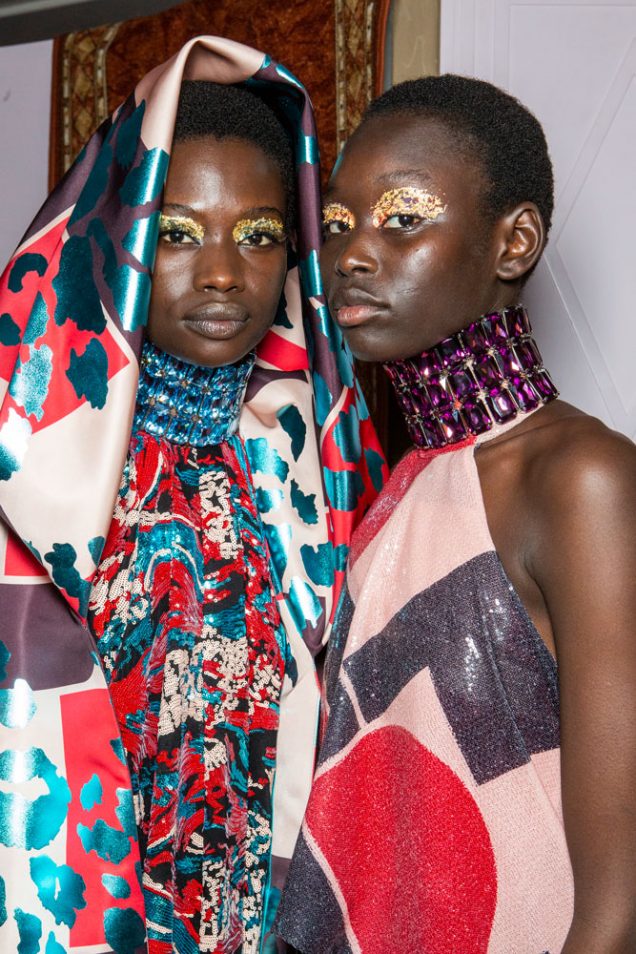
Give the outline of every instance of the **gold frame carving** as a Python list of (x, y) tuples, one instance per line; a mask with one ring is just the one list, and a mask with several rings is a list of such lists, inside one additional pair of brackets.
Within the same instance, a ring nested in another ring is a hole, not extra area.
[(365, 108), (374, 96), (374, 17), (378, 5), (376, 0), (335, 0), (336, 46), (336, 93), (337, 149), (338, 153), (349, 136), (359, 123)]
[(51, 148), (50, 179), (59, 178), (59, 173), (69, 169), (78, 153), (90, 136), (107, 117), (108, 109), (106, 59), (109, 48), (117, 34), (120, 23), (69, 34), (62, 38), (58, 64), (61, 92), (60, 104), (53, 104), (51, 126), (58, 129), (57, 158), (53, 154), (55, 136), (51, 135)]

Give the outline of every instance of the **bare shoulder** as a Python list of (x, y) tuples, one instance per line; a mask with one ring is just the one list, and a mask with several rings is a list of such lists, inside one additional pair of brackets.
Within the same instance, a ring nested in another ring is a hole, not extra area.
[(534, 426), (522, 433), (520, 451), (524, 460), (524, 488), (533, 507), (556, 523), (619, 511), (625, 519), (636, 521), (636, 445), (624, 435), (612, 430), (600, 421), (561, 401), (537, 413)]

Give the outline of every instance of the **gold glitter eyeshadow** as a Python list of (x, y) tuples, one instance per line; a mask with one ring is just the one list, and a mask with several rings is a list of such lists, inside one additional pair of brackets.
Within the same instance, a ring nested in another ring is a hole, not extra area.
[(446, 210), (446, 206), (440, 198), (424, 189), (413, 187), (403, 187), (385, 192), (371, 209), (373, 226), (379, 228), (383, 226), (387, 220), (396, 215), (408, 215), (431, 221), (436, 219)]
[(263, 234), (274, 242), (281, 243), (286, 239), (286, 233), (282, 221), (277, 218), (262, 216), (264, 217), (240, 219), (232, 229), (232, 236), (235, 242), (239, 244), (245, 241), (255, 234)]
[(159, 230), (160, 235), (180, 232), (199, 243), (203, 241), (205, 233), (204, 227), (189, 217), (179, 216), (171, 216), (163, 213), (160, 215)]
[(334, 202), (326, 205), (323, 209), (322, 214), (323, 226), (327, 226), (332, 223), (340, 222), (347, 226), (348, 229), (353, 229), (355, 226), (355, 219), (353, 213), (346, 207), (340, 203)]

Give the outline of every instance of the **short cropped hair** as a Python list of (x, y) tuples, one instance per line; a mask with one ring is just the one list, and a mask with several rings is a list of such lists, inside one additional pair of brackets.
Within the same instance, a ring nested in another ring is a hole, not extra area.
[(248, 142), (257, 146), (275, 163), (280, 171), (287, 198), (287, 222), (293, 222), (295, 203), (295, 186), (294, 163), (291, 143), (285, 130), (272, 109), (257, 95), (244, 87), (220, 84), (208, 81), (183, 80), (181, 87), (173, 138), (176, 143), (211, 137), (220, 140), (232, 139)]
[(493, 222), (521, 202), (530, 201), (536, 204), (542, 216), (547, 234), (551, 225), (554, 202), (553, 170), (543, 129), (532, 113), (515, 98), (488, 82), (452, 74), (429, 76), (401, 83), (391, 88), (369, 105), (361, 123), (388, 114), (407, 114), (437, 121), (446, 126), (462, 151), (482, 169), (486, 182), (483, 210)]

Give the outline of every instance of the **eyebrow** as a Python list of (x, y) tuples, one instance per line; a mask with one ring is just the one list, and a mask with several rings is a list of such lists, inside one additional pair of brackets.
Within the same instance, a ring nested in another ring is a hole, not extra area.
[[(409, 169), (400, 169), (385, 173), (378, 177), (376, 181), (380, 187), (397, 183), (404, 184), (404, 180), (415, 177), (421, 180), (432, 182), (434, 177), (424, 168), (411, 168)], [(338, 192), (334, 185), (329, 184), (323, 198), (323, 205), (337, 200)]]
[(412, 177), (432, 181), (432, 176), (426, 169), (420, 168), (414, 168), (410, 169), (401, 169), (386, 173), (379, 177), (378, 181), (382, 183), (386, 182), (387, 184), (397, 182)]
[[(240, 212), (240, 217), (244, 218), (253, 216), (258, 217), (270, 215), (275, 215), (284, 220), (284, 214), (275, 207), (262, 206), (249, 208)], [(166, 209), (176, 210), (187, 215), (197, 215), (197, 210), (189, 206), (177, 203), (165, 203), (163, 208)]]

